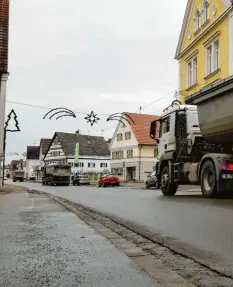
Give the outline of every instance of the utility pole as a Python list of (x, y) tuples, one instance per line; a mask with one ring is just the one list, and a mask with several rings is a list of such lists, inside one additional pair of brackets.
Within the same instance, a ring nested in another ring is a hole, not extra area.
[(140, 109), (140, 115), (142, 112), (142, 106), (140, 106), (139, 111)]
[[(3, 170), (4, 160), (5, 155), (4, 152), (4, 147), (5, 143), (4, 141), (5, 137), (5, 133), (4, 129), (5, 125), (5, 116), (6, 94), (6, 88), (8, 77), (8, 46), (9, 24), (9, 0), (0, 0), (0, 178), (4, 178)], [(3, 180), (0, 180), (0, 186), (2, 186), (2, 184)]]

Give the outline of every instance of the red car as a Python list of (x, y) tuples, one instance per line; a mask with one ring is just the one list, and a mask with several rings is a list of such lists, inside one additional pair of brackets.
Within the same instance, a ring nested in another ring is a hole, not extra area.
[(109, 185), (114, 186), (119, 186), (120, 184), (119, 178), (115, 176), (111, 175), (105, 175), (101, 177), (100, 178), (98, 182), (99, 187), (103, 186), (101, 187), (111, 186)]

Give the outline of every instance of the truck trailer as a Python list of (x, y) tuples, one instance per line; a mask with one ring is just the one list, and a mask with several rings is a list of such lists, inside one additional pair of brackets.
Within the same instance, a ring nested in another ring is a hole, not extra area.
[(69, 164), (61, 163), (59, 164), (49, 164), (45, 166), (44, 165), (43, 171), (42, 184), (45, 185), (58, 185), (69, 186), (70, 183), (71, 167)]
[(161, 186), (162, 193), (166, 196), (174, 196), (179, 185), (185, 185), (189, 184), (201, 186), (202, 193), (205, 197), (212, 198), (229, 198), (233, 197), (233, 77), (231, 77), (213, 84), (188, 97), (184, 105), (180, 102), (176, 100), (168, 107), (164, 110), (161, 119), (151, 122), (150, 134), (151, 138), (157, 140), (159, 155), (159, 161), (156, 166), (156, 173)]

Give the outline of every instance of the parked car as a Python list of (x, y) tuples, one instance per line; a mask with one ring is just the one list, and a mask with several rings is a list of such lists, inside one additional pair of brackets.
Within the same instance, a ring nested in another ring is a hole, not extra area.
[(118, 186), (120, 185), (120, 181), (118, 177), (113, 175), (104, 175), (101, 177), (100, 178), (98, 182), (98, 186), (100, 187), (113, 186)]
[(159, 188), (159, 184), (156, 174), (156, 172), (152, 172), (154, 173), (149, 174), (146, 179), (145, 181), (145, 185), (147, 189), (151, 189), (149, 188), (154, 187)]
[(74, 177), (73, 181), (73, 185), (89, 185), (90, 183), (90, 181), (88, 175), (84, 174), (86, 175), (78, 175), (75, 177)]

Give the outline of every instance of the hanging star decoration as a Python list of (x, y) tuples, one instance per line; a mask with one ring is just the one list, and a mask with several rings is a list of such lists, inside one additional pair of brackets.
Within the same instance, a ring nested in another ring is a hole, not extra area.
[[(5, 131), (14, 132), (18, 132), (20, 131), (19, 124), (18, 119), (17, 121), (17, 116), (13, 108), (9, 114), (8, 114), (7, 118), (8, 118), (6, 122), (5, 123)], [(8, 129), (8, 126), (10, 121), (13, 115), (14, 117), (15, 125), (15, 129), (11, 130), (12, 129)]]
[(86, 114), (88, 115), (83, 119), (87, 120), (87, 123), (90, 123), (91, 127), (92, 126), (100, 120), (100, 119), (101, 118), (97, 117), (97, 113), (96, 115), (92, 110), (90, 114)]

